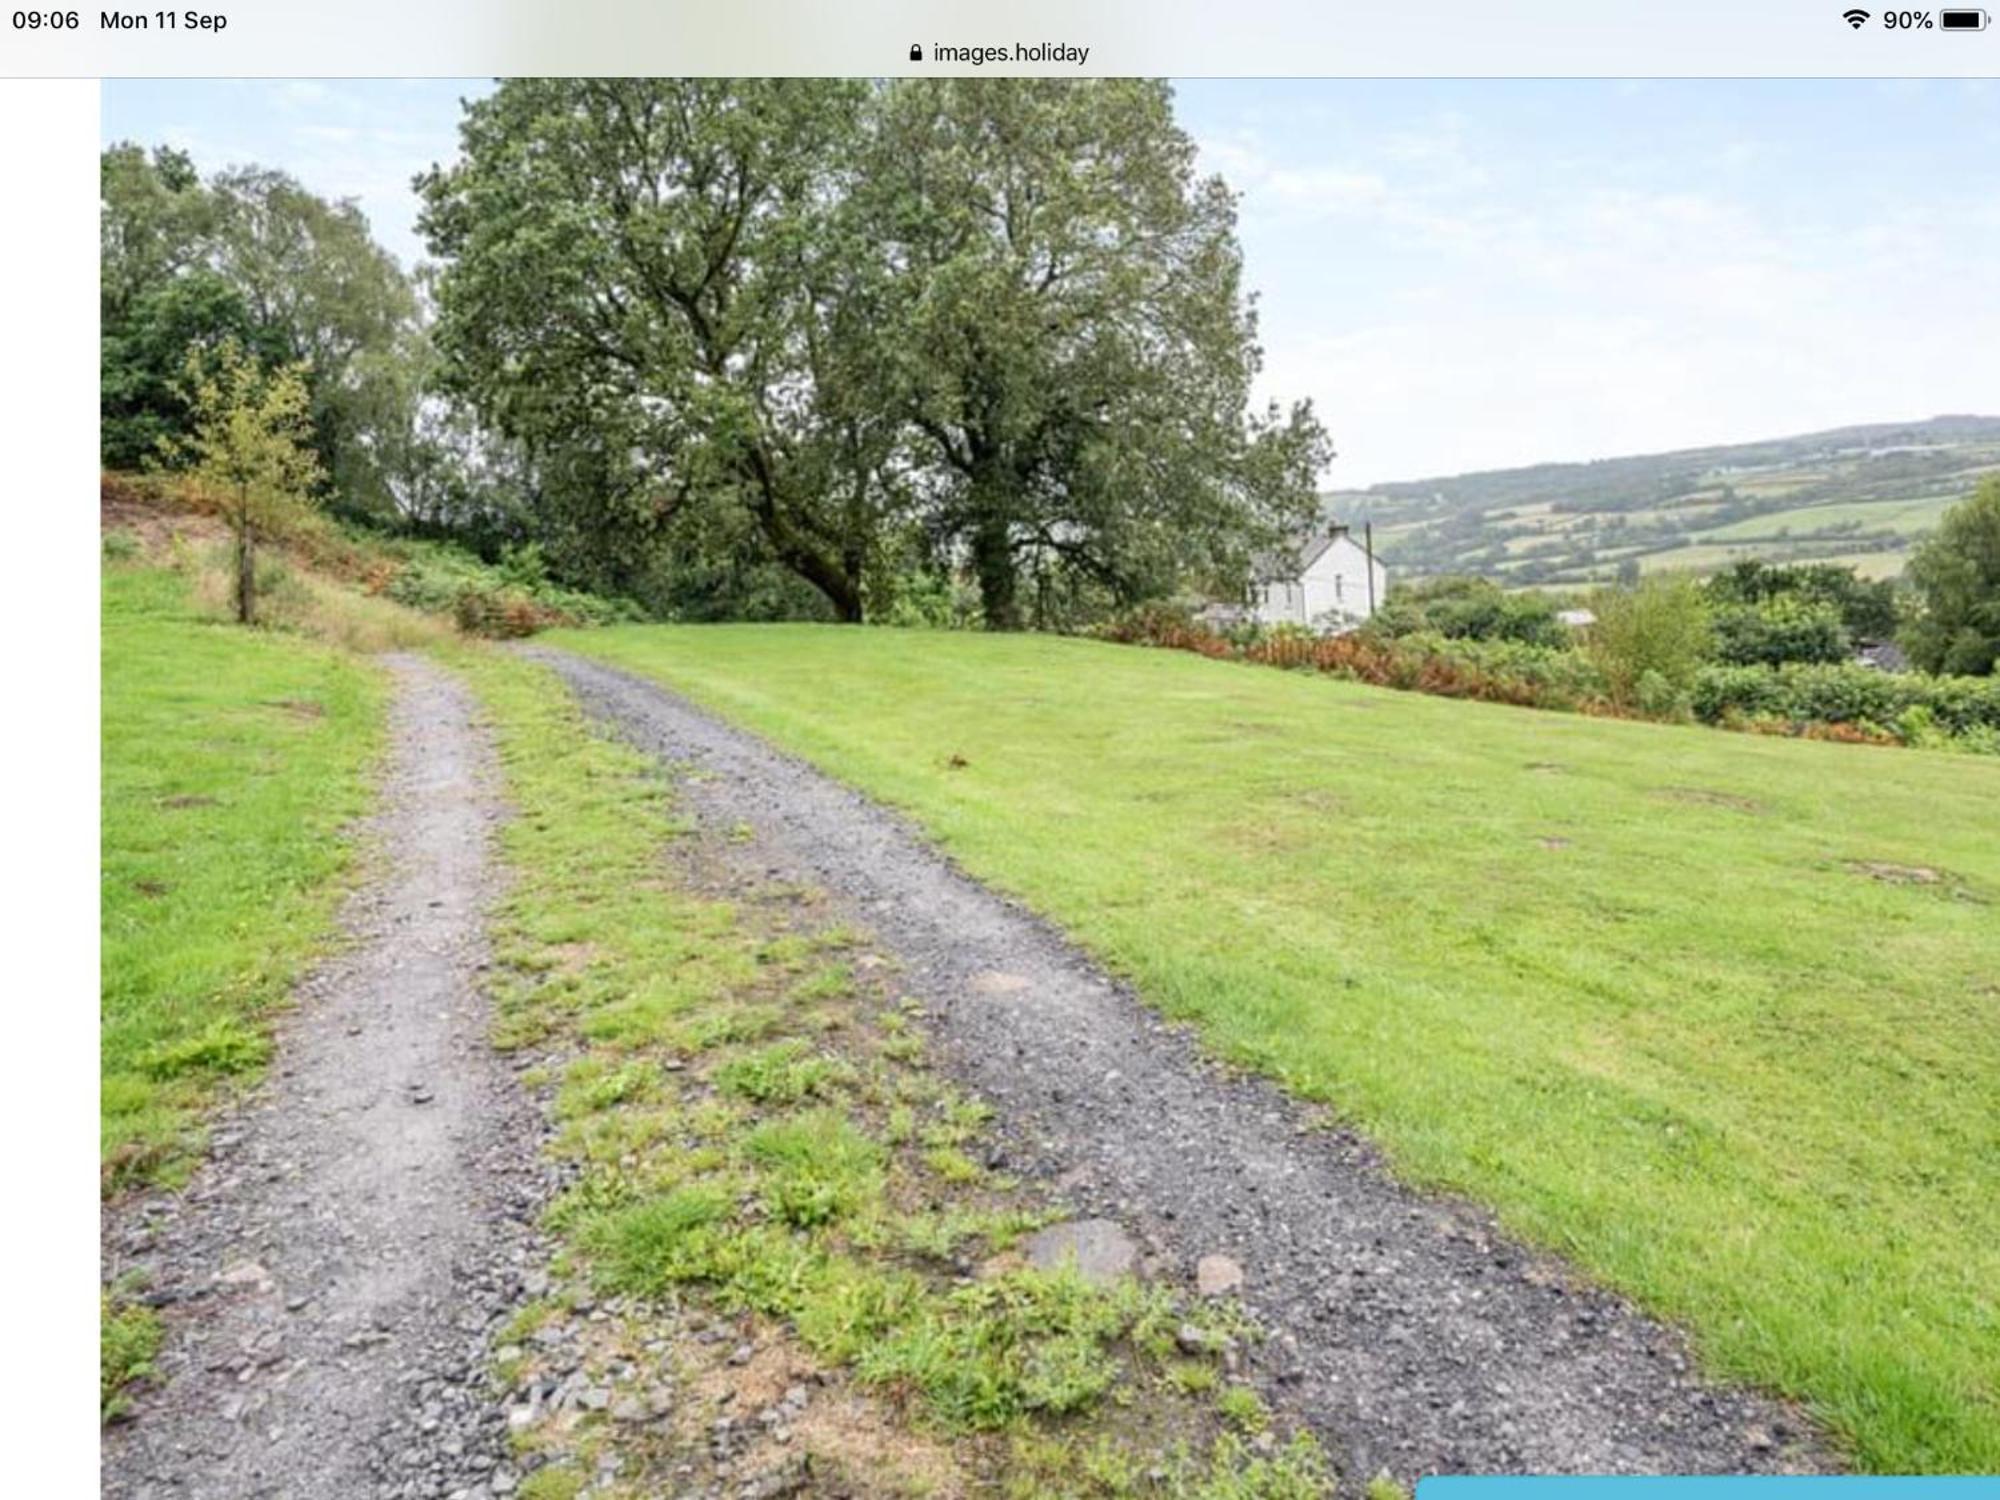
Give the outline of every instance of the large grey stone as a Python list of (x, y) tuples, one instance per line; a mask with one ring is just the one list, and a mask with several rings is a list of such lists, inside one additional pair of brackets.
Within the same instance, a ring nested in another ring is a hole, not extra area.
[(1203, 1297), (1216, 1297), (1239, 1291), (1244, 1283), (1244, 1272), (1239, 1263), (1227, 1256), (1220, 1254), (1209, 1254), (1200, 1258), (1196, 1271), (1197, 1289)]
[(1072, 1264), (1085, 1281), (1102, 1285), (1131, 1272), (1137, 1261), (1138, 1246), (1115, 1222), (1104, 1219), (1086, 1219), (1053, 1225), (1032, 1236), (1023, 1247), (1030, 1264), (1040, 1269), (1055, 1270)]

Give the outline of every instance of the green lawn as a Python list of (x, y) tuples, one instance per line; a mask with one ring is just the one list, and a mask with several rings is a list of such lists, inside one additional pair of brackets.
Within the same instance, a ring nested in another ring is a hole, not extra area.
[(101, 1149), (107, 1188), (183, 1173), (198, 1138), (198, 1109), (226, 1079), (260, 1066), (267, 1048), (261, 1021), (327, 934), (346, 849), (339, 830), (367, 806), (367, 774), (379, 742), (383, 698), (376, 672), (361, 658), (290, 636), (215, 623), (196, 612), (180, 574), (144, 567), (111, 567), (103, 574), (101, 882)]
[[(660, 677), (912, 814), (971, 870), (1059, 921), (1169, 1013), (1198, 1019), (1210, 1043), (1365, 1125), (1410, 1177), (1463, 1190), (1696, 1332), (1712, 1367), (1801, 1396), (1852, 1441), (1856, 1463), (1878, 1471), (2000, 1470), (2000, 763), (1966, 757), (1778, 740), (1446, 701), (1163, 652), (1076, 641), (792, 626), (627, 627), (557, 635), (556, 643)], [(1902, 883), (1862, 864), (1941, 872), (1931, 883)]]

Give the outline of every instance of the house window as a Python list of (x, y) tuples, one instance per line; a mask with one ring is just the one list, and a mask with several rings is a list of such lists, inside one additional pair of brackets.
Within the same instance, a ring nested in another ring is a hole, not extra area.
[(1344, 600), (1344, 575), (1336, 574), (1335, 578), (1336, 596), (1336, 600), (1340, 601)]

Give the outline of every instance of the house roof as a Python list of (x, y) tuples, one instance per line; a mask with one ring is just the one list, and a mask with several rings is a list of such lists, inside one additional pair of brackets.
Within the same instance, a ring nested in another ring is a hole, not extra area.
[(1348, 534), (1349, 527), (1337, 524), (1310, 531), (1289, 547), (1273, 549), (1253, 558), (1252, 565), (1256, 582), (1268, 582), (1300, 578), (1338, 539)]

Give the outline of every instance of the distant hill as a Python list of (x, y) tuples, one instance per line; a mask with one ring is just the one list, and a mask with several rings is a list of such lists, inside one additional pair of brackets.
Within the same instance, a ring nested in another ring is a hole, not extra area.
[(1852, 565), (1871, 577), (1900, 574), (1911, 543), (1934, 528), (1945, 509), (1971, 492), (1981, 475), (2000, 468), (2000, 416), (1947, 415), (1918, 422), (1856, 426), (1780, 439), (1578, 463), (1548, 464), (1333, 492), (1327, 500), (1340, 521), (1373, 523), (1376, 549), (1403, 576), (1450, 572), (1477, 573), (1511, 585), (1588, 583), (1614, 577), (1628, 558), (1646, 572), (1668, 569), (1716, 570), (1744, 556), (1774, 561), (1827, 560)]

